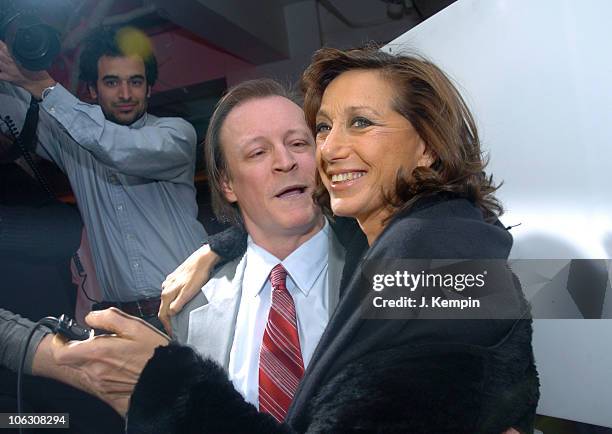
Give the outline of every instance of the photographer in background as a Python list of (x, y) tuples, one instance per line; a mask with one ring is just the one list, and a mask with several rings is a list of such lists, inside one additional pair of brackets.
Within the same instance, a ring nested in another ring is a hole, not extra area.
[(20, 126), (31, 98), (40, 101), (37, 153), (55, 163), (69, 178), (91, 243), (93, 259), (104, 299), (93, 308), (102, 309), (114, 306), (130, 314), (141, 318), (162, 329), (157, 316), (162, 281), (191, 253), (201, 246), (206, 237), (205, 228), (196, 220), (197, 210), (193, 180), (195, 168), (196, 136), (194, 128), (181, 118), (158, 118), (146, 112), (151, 89), (157, 78), (157, 64), (149, 41), (144, 34), (134, 29), (99, 28), (87, 38), (80, 60), (80, 77), (87, 83), (90, 94), (97, 102), (96, 106), (82, 102), (68, 92), (45, 71), (27, 71), (15, 62), (6, 44), (0, 41), (0, 116), (10, 115)]

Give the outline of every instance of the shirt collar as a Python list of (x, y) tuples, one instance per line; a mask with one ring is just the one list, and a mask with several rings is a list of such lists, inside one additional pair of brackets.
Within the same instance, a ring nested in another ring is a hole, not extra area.
[(148, 114), (146, 111), (141, 117), (131, 124), (128, 126), (131, 128), (136, 128), (136, 129), (144, 127), (146, 124)]
[(328, 260), (328, 243), (329, 225), (326, 219), (324, 227), (316, 234), (300, 246), (286, 258), (283, 262), (255, 243), (249, 235), (247, 243), (245, 278), (249, 282), (243, 290), (247, 296), (257, 296), (267, 283), (269, 275), (273, 267), (280, 263), (283, 265), (292, 281), (303, 294), (307, 296), (315, 281), (324, 270)]

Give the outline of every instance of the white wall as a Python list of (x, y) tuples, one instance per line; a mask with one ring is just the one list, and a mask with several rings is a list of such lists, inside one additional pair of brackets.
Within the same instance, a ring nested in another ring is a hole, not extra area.
[[(498, 195), (506, 206), (505, 224), (523, 223), (512, 231), (515, 238), (513, 258), (612, 258), (612, 76), (612, 2), (607, 0), (460, 0), (404, 34), (385, 48), (392, 52), (415, 49), (440, 65), (460, 86), (477, 119), (484, 144), (491, 157), (489, 171), (505, 183)], [(542, 383), (542, 397), (538, 413), (612, 427), (612, 320), (540, 320), (535, 323), (534, 345)], [(606, 304), (610, 307), (612, 294), (608, 290)]]

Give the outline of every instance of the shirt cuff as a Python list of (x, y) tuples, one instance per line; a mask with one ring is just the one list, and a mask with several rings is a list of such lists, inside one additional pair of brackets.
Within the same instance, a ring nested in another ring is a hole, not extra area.
[(57, 83), (40, 104), (43, 109), (67, 129), (70, 129), (76, 119), (84, 114), (97, 124), (104, 125), (104, 115), (98, 107), (81, 101), (68, 91), (61, 84)]

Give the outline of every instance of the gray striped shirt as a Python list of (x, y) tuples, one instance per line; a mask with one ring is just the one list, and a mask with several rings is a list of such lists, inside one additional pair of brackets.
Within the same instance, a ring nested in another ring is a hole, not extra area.
[[(194, 128), (185, 120), (178, 118), (160, 118), (147, 114), (129, 126), (118, 125), (105, 119), (100, 106), (83, 103), (58, 84), (41, 103), (37, 153), (55, 162), (68, 176), (86, 227), (98, 278), (105, 300), (126, 301), (159, 296), (163, 279), (206, 240), (206, 232), (197, 219), (196, 191), (193, 182), (195, 167), (196, 136)], [(23, 90), (0, 81), (0, 116), (10, 115), (20, 128), (29, 102), (29, 94)]]

